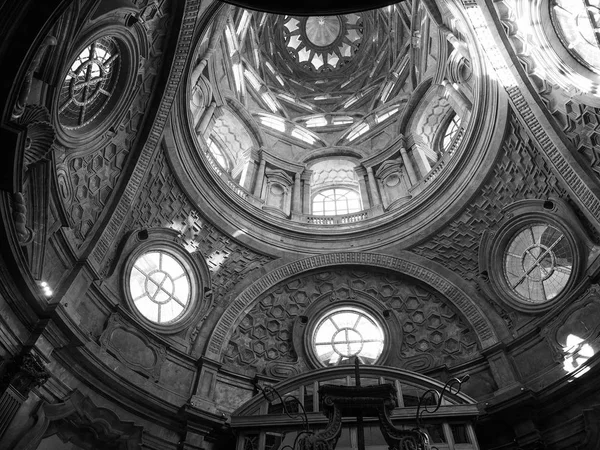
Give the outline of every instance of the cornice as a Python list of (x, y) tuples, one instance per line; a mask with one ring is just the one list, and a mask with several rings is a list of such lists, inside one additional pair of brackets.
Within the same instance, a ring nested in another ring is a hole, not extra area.
[(354, 249), (364, 251), (380, 250), (392, 244), (406, 248), (423, 240), (443, 227), (447, 221), (462, 211), (493, 169), (493, 164), (501, 145), (503, 132), (507, 122), (508, 109), (496, 83), (487, 76), (482, 54), (476, 48), (473, 52), (474, 71), (479, 74), (476, 80), (479, 95), (473, 107), (473, 115), (461, 144), (462, 148), (434, 179), (424, 182), (421, 192), (401, 207), (384, 215), (345, 225), (325, 226), (301, 223), (268, 214), (233, 192), (226, 181), (211, 170), (198, 141), (191, 134), (189, 125), (187, 89), (180, 89), (173, 113), (173, 136), (165, 135), (166, 140), (174, 142), (168, 146), (176, 151), (166, 154), (177, 175), (180, 185), (199, 211), (224, 232), (238, 236), (249, 246), (267, 246), (277, 254), (291, 252), (310, 253), (346, 250), (351, 240)]

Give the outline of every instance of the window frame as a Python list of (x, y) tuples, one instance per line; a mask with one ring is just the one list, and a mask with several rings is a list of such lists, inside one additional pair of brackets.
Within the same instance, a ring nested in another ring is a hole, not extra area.
[[(542, 313), (551, 309), (557, 304), (565, 301), (571, 296), (584, 268), (587, 255), (586, 247), (592, 248), (594, 245), (589, 238), (570, 207), (563, 201), (558, 199), (540, 200), (519, 200), (503, 209), (503, 219), (500, 223), (484, 232), (481, 239), (479, 250), (480, 286), (490, 297), (515, 310), (527, 313)], [(512, 289), (507, 282), (504, 270), (504, 254), (514, 237), (528, 225), (545, 223), (559, 230), (565, 237), (571, 248), (573, 259), (570, 278), (560, 292), (554, 297), (544, 302), (536, 303), (527, 300)]]
[[(362, 344), (361, 349), (355, 354), (349, 356), (345, 358), (340, 354), (341, 359), (335, 364), (326, 364), (318, 353), (317, 346), (322, 344), (316, 343), (316, 335), (327, 320), (331, 320), (331, 317), (337, 314), (347, 312), (353, 312), (365, 318), (375, 324), (381, 334), (381, 349), (379, 353), (372, 363), (366, 363), (373, 365), (380, 361), (387, 343), (386, 335), (384, 329), (383, 323), (363, 308), (348, 305), (328, 310), (321, 314), (310, 331), (311, 349), (315, 356), (322, 366), (327, 367), (332, 367), (344, 364), (344, 361), (350, 361), (362, 351)], [(356, 326), (361, 319), (359, 318), (352, 328), (355, 331)], [(360, 361), (363, 365), (365, 362)], [(364, 343), (364, 338), (361, 342)], [(341, 329), (336, 332), (339, 333)]]
[[(353, 186), (343, 185), (328, 185), (323, 187), (315, 192), (311, 194), (310, 205), (311, 215), (322, 217), (331, 216), (341, 216), (349, 214), (354, 214), (364, 210), (364, 207), (362, 203), (362, 197), (360, 191), (357, 187)], [(337, 205), (338, 199), (334, 200), (335, 210), (335, 214), (325, 214), (325, 210), (323, 207), (323, 214), (317, 213), (316, 214), (314, 206), (315, 204), (315, 198), (330, 190), (335, 192), (336, 189), (343, 189), (355, 193), (359, 202), (359, 209), (356, 211), (349, 211), (345, 213), (337, 213)]]
[[(137, 38), (134, 34), (136, 30), (126, 27), (123, 23), (105, 20), (98, 24), (80, 39), (62, 65), (60, 76), (60, 86), (55, 91), (53, 98), (53, 119), (56, 126), (57, 137), (68, 147), (85, 145), (93, 149), (98, 142), (102, 142), (105, 132), (111, 127), (119, 123), (128, 111), (130, 104), (134, 100), (136, 92), (134, 88), (138, 80), (139, 63), (146, 50), (141, 48)], [(103, 37), (109, 37), (115, 41), (118, 47), (120, 64), (119, 73), (114, 83), (113, 93), (91, 121), (80, 127), (73, 128), (63, 125), (59, 111), (61, 106), (60, 102), (63, 86), (72, 67), (84, 50)]]
[[(208, 270), (203, 261), (199, 261), (186, 251), (174, 241), (169, 239), (172, 230), (161, 230), (149, 231), (150, 237), (141, 242), (136, 238), (137, 243), (127, 257), (121, 272), (121, 283), (122, 289), (128, 309), (145, 325), (154, 331), (165, 334), (173, 334), (190, 327), (191, 323), (196, 320), (199, 314), (210, 306), (204, 297), (204, 293), (209, 287), (209, 279)], [(168, 254), (181, 264), (188, 273), (190, 283), (189, 300), (186, 308), (178, 317), (167, 323), (158, 323), (148, 318), (138, 309), (133, 300), (129, 283), (131, 271), (140, 256), (155, 251), (161, 251)]]

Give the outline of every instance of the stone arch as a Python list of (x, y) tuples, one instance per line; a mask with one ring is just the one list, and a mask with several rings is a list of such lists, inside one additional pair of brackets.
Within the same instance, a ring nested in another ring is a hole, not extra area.
[(276, 284), (298, 274), (320, 268), (343, 265), (360, 265), (387, 269), (413, 278), (426, 284), (443, 295), (456, 308), (460, 311), (475, 333), (481, 347), (486, 348), (498, 342), (499, 338), (493, 323), (488, 317), (490, 313), (479, 306), (482, 302), (475, 301), (472, 293), (466, 293), (467, 289), (451, 276), (442, 275), (443, 271), (433, 270), (431, 262), (421, 261), (409, 252), (402, 252), (397, 256), (368, 253), (345, 252), (319, 255), (296, 261), (279, 267), (256, 281), (244, 290), (225, 308), (215, 326), (206, 349), (206, 356), (215, 360), (219, 360), (236, 325), (255, 303), (257, 298)]

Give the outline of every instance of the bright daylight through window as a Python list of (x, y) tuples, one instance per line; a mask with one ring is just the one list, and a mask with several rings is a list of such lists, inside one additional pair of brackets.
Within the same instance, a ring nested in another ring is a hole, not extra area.
[(358, 357), (362, 364), (374, 364), (382, 353), (384, 345), (384, 334), (381, 326), (372, 316), (361, 310), (352, 308), (344, 308), (331, 312), (321, 319), (315, 328), (313, 336), (313, 347), (319, 361), (326, 366), (331, 366), (346, 362), (350, 362), (354, 357)]
[(161, 251), (150, 251), (137, 258), (131, 270), (129, 281), (130, 292), (134, 305), (144, 317), (156, 323), (162, 324), (171, 323), (183, 315), (190, 301), (191, 292), (190, 277), (187, 271), (181, 263), (168, 253)]
[(529, 225), (517, 232), (508, 245), (504, 257), (504, 265), (505, 277), (509, 287), (524, 300), (534, 303), (542, 303), (552, 299), (561, 293), (567, 284), (571, 276), (574, 257), (572, 249), (565, 235), (555, 227), (541, 223)]
[(61, 123), (65, 128), (72, 129), (80, 128), (88, 124), (98, 117), (112, 95), (117, 81), (120, 67), (119, 50), (116, 40), (109, 36), (104, 36), (89, 44), (79, 55), (72, 64), (62, 84), (59, 101), (59, 115)]
[(313, 199), (313, 215), (339, 215), (353, 213), (362, 210), (359, 193), (353, 189), (341, 188), (334, 188), (325, 190), (317, 194)]

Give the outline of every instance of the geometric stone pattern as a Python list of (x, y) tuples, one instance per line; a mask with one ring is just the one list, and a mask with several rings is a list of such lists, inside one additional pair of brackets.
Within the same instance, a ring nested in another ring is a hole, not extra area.
[(410, 250), (417, 254), (440, 263), (470, 281), (476, 280), (478, 273), (478, 256), (480, 239), (483, 232), (496, 224), (503, 218), (502, 209), (515, 201), (523, 199), (543, 199), (551, 197), (568, 199), (568, 195), (513, 115), (511, 115), (510, 127), (503, 144), (500, 156), (491, 178), (480, 190), (477, 196), (458, 218), (449, 223), (444, 229), (432, 238)]
[(161, 227), (179, 230), (182, 243), (189, 252), (201, 252), (210, 270), (214, 299), (218, 302), (222, 301), (226, 294), (241, 280), (274, 258), (257, 253), (238, 243), (218, 230), (210, 223), (202, 217), (189, 201), (186, 195), (179, 186), (166, 160), (164, 148), (160, 148), (152, 164), (146, 182), (141, 189), (138, 197), (123, 228), (123, 233), (137, 229)]
[(431, 100), (421, 115), (416, 133), (423, 138), (423, 142), (429, 146), (433, 145), (433, 141), (444, 120), (448, 117), (448, 113), (452, 108), (449, 103), (445, 98), (440, 96)]
[(228, 149), (234, 160), (234, 164), (238, 162), (238, 158), (242, 156), (245, 150), (250, 150), (255, 146), (251, 137), (245, 126), (235, 113), (227, 109), (223, 108), (223, 115), (215, 119), (215, 122), (211, 133), (216, 135), (221, 139)]
[[(381, 310), (389, 309), (394, 312), (403, 328), (403, 338), (397, 357), (397, 365), (414, 370), (426, 370), (444, 364), (451, 366), (471, 359), (479, 355), (475, 334), (464, 320), (443, 296), (411, 279), (396, 273), (370, 269), (343, 268), (330, 270), (326, 269), (296, 276), (277, 284), (259, 297), (254, 306), (241, 320), (232, 334), (222, 358), (224, 364), (237, 371), (249, 369), (257, 373), (276, 377), (280, 374), (299, 373), (307, 369), (306, 363), (297, 356), (305, 351), (293, 348), (292, 335), (294, 321), (314, 302), (337, 303), (341, 305), (348, 299), (360, 299), (361, 295), (373, 298), (381, 304)], [(399, 342), (392, 337), (387, 346)], [(280, 370), (280, 365), (295, 370)]]
[(552, 102), (555, 106), (551, 112), (562, 126), (565, 133), (576, 147), (579, 154), (583, 155), (586, 161), (595, 172), (600, 180), (600, 108), (595, 107), (581, 103), (571, 98), (560, 104)]
[[(478, 263), (479, 245), (482, 233), (496, 224), (503, 218), (502, 209), (515, 201), (525, 199), (544, 199), (550, 197), (570, 200), (568, 194), (550, 168), (547, 162), (537, 150), (513, 114), (511, 114), (509, 128), (492, 176), (484, 185), (471, 203), (460, 215), (432, 238), (409, 250), (417, 254), (439, 263), (458, 274), (466, 280), (476, 282), (479, 272)], [(520, 314), (514, 313), (509, 314), (494, 302), (489, 299), (510, 327), (514, 327)]]
[[(141, 79), (133, 88), (137, 93), (122, 121), (114, 126), (114, 135), (107, 144), (89, 154), (78, 153), (75, 157), (69, 157), (70, 149), (66, 147), (58, 159), (57, 168), (59, 175), (60, 192), (78, 245), (81, 245), (101, 214), (117, 183), (138, 133), (146, 110), (152, 94), (157, 74), (161, 64), (170, 21), (170, 1), (160, 2), (160, 7), (152, 18), (144, 23), (150, 45), (148, 57), (143, 63), (144, 71)], [(152, 3), (152, 0), (139, 0), (136, 5), (141, 9)]]

